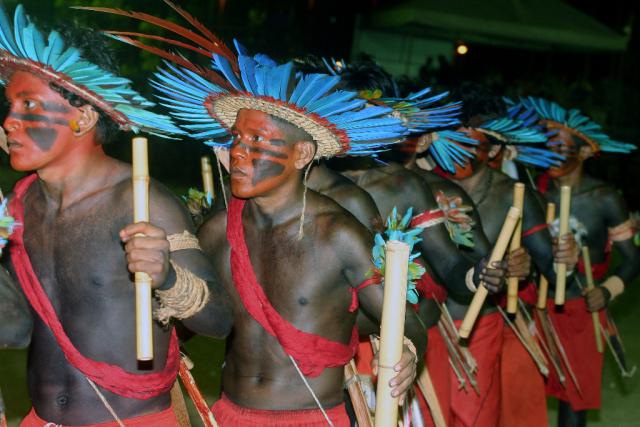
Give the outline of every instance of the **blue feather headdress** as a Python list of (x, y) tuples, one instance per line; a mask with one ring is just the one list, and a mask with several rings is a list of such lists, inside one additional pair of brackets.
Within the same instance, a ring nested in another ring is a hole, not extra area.
[(548, 168), (552, 166), (559, 166), (565, 157), (547, 148), (548, 137), (539, 126), (536, 125), (535, 114), (531, 111), (526, 109), (517, 113), (513, 110), (509, 108), (507, 116), (487, 121), (478, 126), (473, 128), (478, 131), (494, 138), (515, 152), (514, 160), (527, 165), (544, 168)]
[(144, 109), (155, 105), (131, 89), (129, 80), (112, 74), (96, 65), (83, 59), (82, 54), (77, 48), (66, 46), (59, 32), (53, 31), (45, 38), (27, 16), (22, 5), (17, 5), (12, 25), (5, 11), (0, 6), (0, 79), (3, 86), (15, 71), (22, 70), (59, 86), (80, 97), (106, 114), (124, 130), (141, 131), (162, 135), (179, 134), (183, 132), (173, 124), (170, 117), (156, 114)]
[[(335, 89), (340, 78), (332, 75), (295, 73), (292, 61), (279, 65), (265, 55), (250, 55), (239, 43), (234, 42), (238, 55), (234, 54), (189, 14), (169, 1), (164, 1), (182, 16), (202, 35), (170, 22), (143, 13), (104, 8), (83, 7), (83, 9), (122, 15), (147, 22), (189, 39), (193, 44), (138, 33), (108, 32), (114, 38), (152, 52), (166, 59), (166, 67), (155, 73), (152, 85), (160, 94), (159, 98), (190, 136), (205, 141), (209, 145), (230, 145), (228, 130), (234, 124), (238, 111), (242, 109), (258, 110), (285, 120), (308, 133), (317, 144), (316, 158), (345, 154), (354, 155), (368, 155), (384, 149), (389, 145), (402, 140), (407, 132), (399, 119), (389, 116), (393, 110), (389, 107), (377, 106), (366, 108), (366, 101), (357, 98), (357, 93)], [(146, 45), (134, 38), (156, 38), (170, 44), (201, 53), (212, 59), (209, 69), (199, 68), (181, 56)]]
[[(601, 126), (593, 121), (588, 117), (584, 115), (577, 109), (566, 110), (557, 103), (542, 98), (530, 97), (521, 98), (519, 104), (514, 104), (514, 107), (521, 106), (522, 108), (534, 111), (538, 120), (549, 129), (557, 131), (563, 129), (581, 139), (591, 146), (595, 154), (600, 151), (606, 152), (627, 153), (637, 148), (635, 145), (614, 140), (603, 132)], [(550, 141), (550, 144), (558, 143), (558, 141)]]
[[(462, 112), (462, 103), (458, 101), (442, 104), (442, 100), (448, 96), (449, 92), (431, 95), (432, 88), (428, 87), (405, 97), (384, 97), (380, 89), (359, 91), (359, 96), (367, 100), (374, 105), (383, 105), (393, 108), (394, 111), (392, 115), (401, 119), (411, 135), (431, 134), (432, 141), (429, 146), (428, 151), (441, 168), (448, 172), (454, 173), (456, 164), (464, 167), (468, 161), (475, 156), (474, 146), (478, 144), (476, 140), (459, 131), (453, 129), (461, 124), (459, 118)], [(349, 71), (349, 64), (343, 60), (337, 61), (333, 59), (329, 60), (322, 58), (324, 65), (329, 72), (336, 75)]]

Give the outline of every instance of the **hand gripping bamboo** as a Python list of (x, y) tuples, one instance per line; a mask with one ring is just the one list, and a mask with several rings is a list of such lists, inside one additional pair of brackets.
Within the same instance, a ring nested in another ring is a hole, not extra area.
[[(591, 266), (590, 254), (588, 246), (582, 246), (582, 254), (584, 265), (587, 284), (586, 291), (590, 291), (595, 288), (594, 283)], [(603, 345), (600, 333), (600, 327), (599, 312), (591, 312), (593, 322), (596, 345), (598, 352), (602, 353), (604, 350), (604, 345)]]
[(203, 188), (204, 192), (207, 197), (208, 201), (212, 201), (215, 195), (214, 191), (212, 167), (208, 156), (201, 156), (201, 169), (203, 184)]
[[(513, 234), (510, 246), (510, 252), (521, 247), (521, 240), (523, 216), (524, 195), (525, 187), (523, 183), (518, 182), (514, 184), (513, 206), (521, 210), (520, 219)], [(519, 282), (518, 278), (507, 278), (507, 302), (506, 311), (510, 314), (514, 314), (517, 312), (518, 304), (518, 288)]]
[[(151, 284), (150, 276), (142, 272), (135, 272), (136, 320), (136, 352), (138, 361), (148, 361), (153, 359), (152, 307)], [(143, 137), (137, 137), (132, 140), (133, 179), (134, 215), (134, 222), (149, 222), (149, 197), (148, 193), (149, 181), (147, 147), (147, 139)]]
[[(493, 262), (502, 260), (510, 239), (520, 217), (521, 210), (512, 206), (508, 212), (501, 230), (490, 257), (487, 267), (491, 266)], [(478, 288), (468, 309), (459, 330), (459, 334), (461, 338), (468, 338), (488, 294), (486, 287), (481, 283)]]
[[(558, 239), (569, 232), (570, 198), (571, 200), (571, 187), (567, 186), (561, 186), (560, 205), (559, 230)], [(556, 276), (555, 299), (554, 301), (556, 305), (564, 305), (565, 300), (566, 278), (566, 264), (562, 263), (556, 264)]]
[(403, 348), (408, 266), (410, 248), (407, 244), (394, 240), (386, 242), (384, 294), (380, 338), (380, 347), (378, 355), (378, 379), (376, 395), (375, 427), (397, 427), (398, 409), (398, 397), (392, 397), (389, 381), (397, 375), (393, 367), (401, 360)]
[[(538, 309), (542, 310), (546, 309), (547, 304), (548, 284), (548, 279), (541, 274), (539, 282), (538, 299), (536, 306)], [(546, 223), (551, 224), (555, 216), (555, 203), (548, 203), (546, 213)]]

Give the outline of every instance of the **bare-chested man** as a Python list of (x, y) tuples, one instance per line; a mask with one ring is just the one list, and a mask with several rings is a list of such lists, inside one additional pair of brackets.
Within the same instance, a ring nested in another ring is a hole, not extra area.
[[(136, 361), (133, 272), (148, 272), (155, 290), (197, 292), (201, 298), (183, 323), (194, 331), (224, 338), (232, 326), (228, 301), (204, 255), (193, 248), (170, 254), (167, 235), (193, 231), (190, 218), (176, 198), (157, 182), (151, 182), (150, 197), (151, 222), (163, 229), (144, 223), (132, 224), (131, 167), (106, 155), (102, 145), (112, 138), (118, 126), (164, 132), (178, 131), (168, 118), (140, 110), (147, 102), (129, 88), (127, 79), (117, 79), (119, 86), (99, 81), (116, 81), (109, 55), (103, 48), (103, 37), (88, 30), (75, 33), (71, 30), (42, 37), (48, 44), (30, 49), (16, 47), (25, 41), (3, 39), (0, 49), (0, 69), (10, 110), (2, 126), (7, 132), (11, 165), (15, 170), (36, 172), (17, 183), (10, 204), (10, 212), (22, 226), (13, 233), (9, 244), (10, 266), (30, 304), (33, 322), (28, 363), (28, 387), (33, 409), (21, 425), (26, 427), (49, 425), (117, 425), (116, 420), (156, 426), (178, 426), (168, 394), (176, 379), (179, 357), (175, 332), (156, 323), (153, 327), (154, 355), (153, 366), (139, 366)], [(16, 10), (16, 25), (27, 24), (21, 5)], [(180, 309), (158, 295), (165, 309)], [(71, 46), (87, 57), (75, 56)], [(206, 294), (212, 303), (204, 306)]]
[[(483, 129), (482, 125), (506, 114), (505, 106), (502, 100), (483, 87), (468, 85), (460, 89), (459, 96), (463, 103), (462, 130), (477, 141), (476, 156), (465, 168), (456, 167), (456, 173), (449, 175), (472, 197), (482, 221), (482, 228), (490, 241), (495, 243), (508, 209), (513, 205), (513, 188), (515, 181), (501, 172), (492, 168), (488, 165), (500, 152), (502, 145), (496, 141), (490, 142), (487, 133), (490, 129)], [(546, 424), (546, 403), (543, 379), (530, 357), (509, 328), (504, 328), (504, 336), (499, 338), (501, 351), (495, 354), (500, 383), (493, 388), (493, 395), (500, 404), (499, 417), (501, 425), (526, 425), (527, 419), (523, 414), (529, 414), (543, 425)], [(554, 248), (549, 230), (544, 227), (544, 214), (533, 190), (527, 187), (524, 200), (522, 245), (530, 255), (537, 269), (554, 283), (555, 277), (553, 266), (554, 261), (567, 263), (571, 268), (577, 261), (577, 248), (571, 236), (567, 236)], [(449, 306), (455, 319), (466, 313), (466, 307), (450, 301)], [(521, 297), (531, 305), (535, 303), (535, 288), (521, 292)], [(487, 305), (482, 313), (486, 316), (497, 317), (495, 305)], [(513, 275), (522, 280), (529, 275), (528, 262), (523, 269)], [(518, 381), (514, 381), (514, 372), (519, 372)]]
[[(556, 378), (550, 378), (548, 392), (559, 400), (558, 426), (580, 427), (586, 425), (587, 410), (600, 408), (600, 392), (603, 354), (596, 351), (594, 331), (591, 325), (589, 311), (601, 311), (601, 321), (605, 322), (604, 310), (612, 300), (623, 292), (625, 285), (631, 283), (640, 272), (640, 254), (633, 241), (634, 230), (628, 209), (619, 191), (602, 181), (586, 175), (583, 169), (585, 161), (601, 151), (627, 153), (636, 148), (632, 145), (611, 140), (596, 123), (576, 110), (566, 110), (553, 102), (538, 98), (529, 98), (521, 100), (525, 107), (535, 109), (547, 130), (554, 130), (558, 132), (554, 139), (555, 149), (567, 159), (560, 167), (551, 168), (540, 180), (539, 187), (549, 201), (559, 204), (559, 188), (563, 185), (572, 186), (570, 214), (573, 220), (572, 228), (583, 236), (582, 244), (589, 248), (594, 279), (601, 284), (585, 295), (578, 283), (586, 284), (583, 261), (579, 262), (577, 278), (567, 281), (566, 300), (562, 309), (553, 310), (553, 296), (549, 301), (549, 311), (576, 375), (581, 389), (581, 394), (570, 381), (564, 390), (558, 383)], [(612, 247), (621, 255), (622, 262), (614, 271), (610, 271), (609, 263)], [(589, 325), (577, 330), (573, 325)], [(552, 105), (551, 110), (544, 110)]]

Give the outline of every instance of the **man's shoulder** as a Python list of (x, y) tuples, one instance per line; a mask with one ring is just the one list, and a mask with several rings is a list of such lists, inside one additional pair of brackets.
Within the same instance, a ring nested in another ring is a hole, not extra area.
[(212, 214), (203, 222), (198, 231), (198, 238), (204, 251), (209, 252), (217, 248), (226, 243), (227, 210), (221, 210)]
[(309, 199), (308, 207), (312, 207), (313, 220), (320, 236), (332, 239), (338, 237), (342, 233), (353, 234), (362, 233), (362, 229), (366, 234), (368, 231), (351, 213), (331, 198), (314, 191), (308, 191), (307, 196)]

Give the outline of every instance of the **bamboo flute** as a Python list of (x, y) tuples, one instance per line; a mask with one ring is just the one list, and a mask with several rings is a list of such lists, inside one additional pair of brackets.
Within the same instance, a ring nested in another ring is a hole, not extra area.
[(215, 195), (213, 180), (213, 173), (211, 164), (209, 156), (201, 156), (201, 169), (203, 184), (203, 189), (207, 199), (207, 202), (211, 205)]
[[(525, 187), (523, 183), (518, 182), (514, 184), (513, 202), (513, 206), (520, 209), (520, 218), (513, 234), (510, 246), (510, 252), (521, 247), (521, 240), (523, 216), (524, 195)], [(506, 311), (510, 314), (516, 314), (518, 307), (518, 291), (519, 279), (515, 277), (507, 279), (508, 288), (507, 289), (507, 300)]]
[[(563, 185), (561, 188), (560, 203), (559, 230), (558, 239), (569, 232), (569, 219), (570, 211), (571, 187)], [(566, 264), (560, 263), (556, 265), (555, 305), (564, 305), (565, 300), (566, 278)]]
[[(544, 275), (540, 275), (539, 287), (538, 294), (538, 299), (536, 307), (541, 310), (545, 310), (547, 306), (548, 284), (548, 280)], [(556, 207), (554, 203), (548, 203), (546, 213), (546, 223), (551, 224), (555, 216)]]
[(373, 427), (373, 422), (371, 416), (364, 393), (360, 385), (357, 368), (354, 360), (352, 359), (345, 366), (345, 382), (354, 410), (358, 426), (367, 427)]
[(426, 365), (425, 365), (417, 380), (418, 387), (423, 395), (429, 407), (435, 427), (445, 427), (447, 426), (438, 398), (429, 373)]
[[(582, 255), (585, 268), (585, 273), (587, 284), (586, 288), (588, 292), (595, 288), (591, 266), (590, 254), (588, 246), (582, 246)], [(599, 331), (599, 326), (600, 322), (599, 317), (599, 312), (591, 312), (594, 330), (597, 351), (601, 353), (604, 351), (604, 347)]]
[(198, 387), (190, 371), (193, 367), (193, 363), (184, 353), (181, 357), (179, 368), (179, 376), (197, 411), (203, 423), (204, 427), (219, 427), (213, 416), (213, 415), (206, 401)]
[[(136, 347), (137, 361), (149, 361), (153, 359), (152, 303), (151, 286), (151, 277), (144, 272), (135, 272), (136, 318)], [(133, 175), (132, 173), (133, 187), (134, 222), (149, 222), (149, 180), (147, 146), (147, 139), (143, 137), (134, 137), (132, 143)]]
[[(520, 217), (520, 210), (515, 207), (511, 207), (506, 217), (502, 228), (492, 252), (487, 266), (490, 267), (494, 262), (502, 259), (506, 250), (507, 246)], [(459, 334), (461, 338), (468, 338), (489, 292), (481, 282), (466, 313), (459, 330)]]
[(393, 367), (400, 361), (403, 350), (404, 326), (405, 320), (408, 266), (410, 247), (405, 243), (395, 240), (391, 240), (386, 243), (385, 256), (385, 277), (380, 339), (380, 349), (378, 353), (378, 377), (376, 397), (375, 427), (396, 427), (398, 419), (398, 397), (392, 397), (389, 382), (396, 374)]

